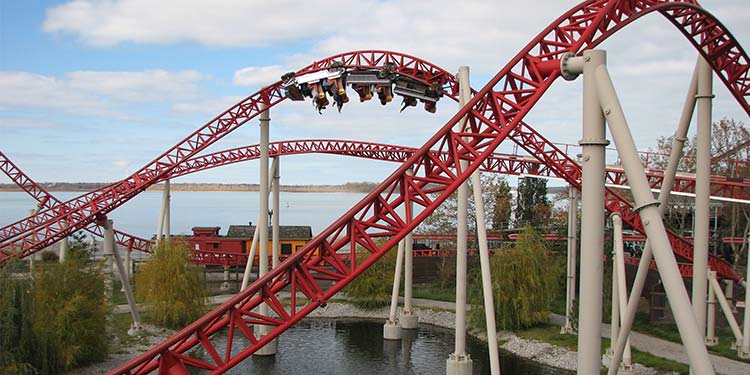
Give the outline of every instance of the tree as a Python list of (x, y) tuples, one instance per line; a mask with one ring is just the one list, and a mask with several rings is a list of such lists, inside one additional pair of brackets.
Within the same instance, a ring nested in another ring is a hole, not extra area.
[[(506, 180), (503, 176), (487, 174), (482, 174), (480, 180), (482, 191), (482, 201), (485, 213), (485, 226), (493, 229), (507, 227), (510, 220), (511, 203), (510, 196), (510, 188)], [(457, 223), (457, 193), (455, 192), (439, 207), (418, 227), (417, 231), (421, 233), (438, 234), (456, 233)], [(468, 217), (469, 232), (476, 232), (476, 208), (472, 193), (472, 187), (469, 182)]]
[(498, 178), (494, 186), (495, 188), (493, 192), (494, 206), (492, 213), (492, 229), (496, 231), (507, 229), (509, 228), (511, 222), (512, 200), (511, 190), (510, 186), (505, 178)]
[[(498, 329), (509, 330), (520, 329), (547, 322), (550, 304), (563, 283), (559, 280), (563, 269), (547, 255), (548, 250), (546, 240), (528, 224), (520, 234), (514, 248), (498, 252), (491, 257), (492, 290), (493, 294), (496, 324)], [(470, 312), (471, 323), (476, 327), (484, 327), (484, 317), (485, 311), (483, 305), (481, 277), (479, 272), (475, 270), (470, 275), (471, 285), (469, 298), (473, 306)]]
[[(743, 123), (732, 119), (724, 118), (712, 124), (711, 151), (712, 158), (711, 167), (711, 174), (725, 176), (730, 179), (741, 179), (750, 176), (750, 133)], [(745, 204), (730, 202), (724, 202), (718, 212), (716, 238), (714, 251), (731, 261), (739, 259), (741, 254), (746, 252), (747, 244), (731, 244), (723, 245), (717, 240), (721, 237), (747, 237), (750, 230), (750, 208)], [(692, 233), (692, 214), (695, 201), (691, 198), (672, 196), (668, 205), (665, 219), (667, 226), (681, 234)], [(653, 168), (666, 169), (668, 161), (668, 156), (672, 149), (672, 137), (662, 137), (657, 140), (656, 149), (650, 149), (647, 166)], [(678, 168), (681, 172), (695, 173), (696, 139), (694, 135), (685, 144)], [(720, 249), (720, 245), (725, 247)], [(734, 265), (739, 266), (739, 262)]]
[[(397, 249), (394, 247), (380, 259), (347, 285), (344, 289), (345, 292), (353, 304), (359, 307), (367, 309), (373, 309), (385, 306), (390, 303), (396, 259), (397, 259)], [(363, 251), (359, 251), (357, 258), (359, 263), (365, 260), (370, 253)]]
[(518, 182), (515, 217), (516, 227), (521, 227), (528, 224), (536, 227), (545, 226), (547, 225), (551, 212), (550, 202), (547, 198), (547, 179), (528, 177), (521, 177)]
[[(33, 330), (38, 337), (54, 344), (61, 360), (62, 369), (67, 370), (77, 366), (102, 360), (107, 355), (108, 343), (106, 332), (106, 319), (109, 312), (109, 306), (105, 295), (104, 277), (99, 263), (92, 260), (88, 255), (92, 251), (87, 244), (82, 241), (80, 236), (73, 236), (70, 245), (70, 252), (62, 263), (54, 262), (40, 265), (39, 270), (35, 274), (33, 295)], [(53, 363), (49, 367), (58, 365)]]
[(37, 338), (32, 329), (31, 317), (32, 313), (32, 301), (30, 297), (32, 282), (30, 278), (21, 277), (20, 273), (15, 272), (19, 267), (20, 261), (15, 261), (0, 269), (0, 373), (7, 374), (33, 374), (41, 369), (34, 366), (39, 358), (36, 351), (39, 347)]
[(136, 274), (135, 281), (136, 298), (139, 302), (149, 304), (152, 312), (150, 316), (154, 323), (173, 328), (183, 327), (201, 316), (205, 310), (207, 293), (201, 268), (190, 261), (190, 252), (188, 246), (182, 241), (162, 241), (154, 248), (154, 253)]

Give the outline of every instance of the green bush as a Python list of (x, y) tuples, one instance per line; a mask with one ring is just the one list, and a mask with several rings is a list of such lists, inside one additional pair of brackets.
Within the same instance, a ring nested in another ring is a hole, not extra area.
[(135, 283), (136, 299), (151, 306), (152, 323), (172, 328), (181, 328), (195, 320), (205, 312), (207, 291), (204, 280), (202, 269), (190, 261), (188, 248), (185, 243), (177, 241), (167, 243), (163, 241), (155, 249), (154, 253), (135, 275)]
[[(102, 360), (107, 356), (108, 342), (106, 332), (106, 319), (109, 312), (109, 306), (106, 300), (104, 278), (99, 264), (90, 260), (86, 251), (70, 251), (63, 263), (53, 263), (40, 265), (35, 275), (33, 293), (33, 329), (39, 340), (55, 345), (47, 346), (48, 358), (53, 358), (56, 351), (60, 358), (62, 368), (66, 370), (77, 366)], [(82, 249), (87, 245), (74, 238), (71, 248)], [(44, 366), (55, 367), (59, 365), (51, 360)]]
[[(549, 311), (549, 305), (559, 289), (560, 265), (547, 255), (547, 244), (543, 237), (528, 225), (520, 234), (514, 248), (501, 251), (490, 258), (495, 316), (498, 329), (515, 330), (547, 322)], [(473, 306), (469, 315), (471, 322), (475, 327), (484, 329), (485, 324), (480, 271), (475, 270), (470, 275), (471, 287), (469, 297)]]
[[(343, 290), (347, 295), (352, 303), (356, 306), (367, 309), (374, 309), (389, 305), (393, 286), (393, 278), (397, 256), (396, 248), (394, 247), (380, 259), (346, 286)], [(370, 253), (362, 251), (357, 254), (358, 263), (361, 263)]]

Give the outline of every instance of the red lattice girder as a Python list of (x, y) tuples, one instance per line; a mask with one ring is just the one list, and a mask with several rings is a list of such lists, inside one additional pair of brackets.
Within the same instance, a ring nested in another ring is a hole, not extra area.
[[(214, 373), (222, 373), (246, 358), (330, 298), (393, 247), (465, 181), (509, 134), (559, 75), (555, 62), (566, 52), (578, 53), (585, 48), (591, 48), (615, 30), (645, 14), (657, 10), (670, 17), (672, 12), (683, 8), (701, 10), (690, 2), (630, 1), (587, 1), (566, 13), (515, 57), (458, 113), (436, 134), (398, 169), (360, 202), (296, 253), (225, 303), (157, 346), (111, 372), (115, 374), (147, 373), (158, 368), (160, 372), (168, 372), (162, 365), (168, 359), (178, 359), (180, 367), (215, 368)], [(231, 346), (235, 328), (251, 341), (247, 347), (226, 352), (224, 357), (203, 356), (199, 353), (217, 350), (212, 342), (201, 338), (222, 331), (228, 332), (227, 346)], [(718, 66), (713, 34), (709, 31), (695, 34), (693, 41), (722, 75), (728, 65)], [(339, 253), (348, 253), (352, 260), (348, 267), (337, 267), (334, 273), (325, 275), (325, 279), (337, 279), (334, 284), (318, 283), (316, 270), (323, 264), (344, 264)], [(269, 328), (269, 335), (256, 337), (246, 319), (250, 317)], [(263, 321), (248, 313), (262, 303), (275, 307)], [(286, 287), (294, 298), (289, 307), (281, 306), (274, 295)], [(465, 116), (471, 134), (453, 132), (453, 128)], [(412, 202), (423, 210), (413, 217), (401, 214)], [(747, 112), (746, 92), (734, 93)], [(435, 157), (431, 150), (448, 153), (445, 159)], [(296, 299), (297, 291), (308, 297), (302, 301)], [(743, 58), (744, 54), (730, 36), (730, 40)], [(458, 160), (466, 161), (465, 169), (459, 165)], [(409, 169), (414, 169), (414, 177), (406, 174)], [(190, 360), (181, 359), (189, 354)], [(722, 46), (723, 51), (733, 51)]]
[[(40, 185), (35, 182), (11, 161), (5, 154), (0, 151), (0, 169), (4, 173), (23, 190), (33, 197), (38, 203), (37, 207), (40, 209), (50, 209), (63, 202), (50, 193)], [(114, 230), (115, 241), (120, 245), (129, 250), (134, 250), (146, 252), (151, 252), (151, 248), (153, 243), (149, 240), (132, 235), (118, 230)], [(103, 236), (102, 229), (93, 222), (83, 229), (102, 238)]]

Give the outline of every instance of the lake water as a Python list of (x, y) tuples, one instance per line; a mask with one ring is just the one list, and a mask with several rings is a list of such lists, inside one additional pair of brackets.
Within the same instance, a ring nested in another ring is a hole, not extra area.
[[(453, 350), (454, 341), (453, 330), (422, 325), (416, 330), (403, 330), (403, 339), (399, 341), (382, 340), (383, 321), (326, 320), (308, 319), (300, 322), (279, 337), (277, 355), (268, 357), (252, 356), (233, 368), (226, 374), (261, 374), (265, 375), (316, 374), (446, 374), (446, 358)], [(545, 366), (501, 352), (501, 373), (519, 375), (572, 374), (572, 372)], [(467, 352), (471, 355), (473, 363), (473, 374), (490, 374), (487, 344), (467, 336)], [(238, 340), (245, 340), (238, 332), (234, 337)]]
[[(221, 226), (220, 234), (226, 234), (229, 225), (245, 225), (249, 222), (257, 223), (259, 192), (171, 192), (171, 234), (192, 234), (191, 228), (195, 226)], [(280, 192), (280, 225), (310, 225), (314, 234), (318, 234), (365, 196), (365, 193), (304, 193)], [(114, 221), (115, 228), (138, 236), (149, 238), (155, 234), (162, 197), (162, 192), (143, 192), (107, 215)], [(36, 202), (25, 192), (1, 192), (0, 197), (0, 227), (27, 217), (30, 209), (36, 207)], [(64, 201), (79, 196), (81, 192), (55, 192), (55, 196)]]

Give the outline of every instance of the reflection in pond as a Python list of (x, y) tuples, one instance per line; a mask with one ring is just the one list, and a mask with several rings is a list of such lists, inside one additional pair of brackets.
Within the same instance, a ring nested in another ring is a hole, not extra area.
[[(233, 368), (227, 374), (261, 374), (265, 375), (318, 374), (445, 374), (446, 359), (453, 349), (454, 339), (452, 330), (421, 324), (418, 330), (403, 330), (403, 340), (398, 341), (382, 340), (383, 321), (379, 320), (344, 320), (308, 319), (298, 323), (280, 336), (276, 356), (252, 356)], [(573, 373), (542, 365), (501, 352), (502, 374), (566, 374)], [(467, 348), (473, 360), (473, 374), (489, 374), (488, 352), (483, 342), (467, 337)], [(232, 352), (237, 352), (248, 343), (238, 330)]]

